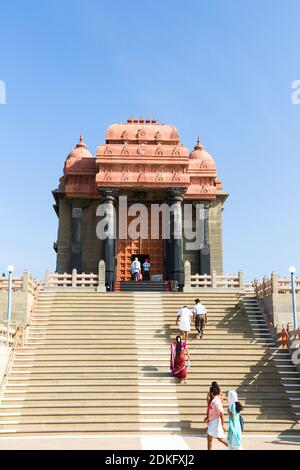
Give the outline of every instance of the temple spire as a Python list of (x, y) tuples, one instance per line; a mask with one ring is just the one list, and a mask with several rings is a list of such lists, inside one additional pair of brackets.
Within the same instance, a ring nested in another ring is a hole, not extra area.
[(193, 148), (196, 150), (200, 149), (201, 150), (203, 148), (200, 142), (200, 136), (198, 136), (196, 146)]
[(82, 147), (83, 147), (87, 148), (85, 143), (84, 143), (82, 134), (80, 134), (80, 136), (78, 144), (76, 146), (77, 148)]

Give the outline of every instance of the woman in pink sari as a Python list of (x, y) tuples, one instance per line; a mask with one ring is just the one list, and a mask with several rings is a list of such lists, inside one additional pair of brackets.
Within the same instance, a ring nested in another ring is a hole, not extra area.
[(190, 362), (190, 355), (185, 341), (182, 341), (181, 337), (177, 335), (176, 341), (172, 342), (171, 346), (170, 369), (173, 375), (181, 381), (185, 381), (183, 382), (186, 383), (187, 375), (186, 354), (189, 362), (188, 366)]

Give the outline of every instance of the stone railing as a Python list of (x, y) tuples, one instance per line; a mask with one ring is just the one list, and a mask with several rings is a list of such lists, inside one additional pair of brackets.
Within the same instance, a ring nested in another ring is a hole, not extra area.
[(17, 331), (17, 326), (14, 322), (2, 321), (0, 324), (0, 347), (3, 346), (11, 347), (13, 344), (15, 340), (15, 336)]
[(20, 325), (18, 326), (12, 323), (8, 324), (8, 322), (4, 322), (0, 325), (1, 337), (3, 340), (2, 342), (0, 338), (0, 401), (2, 397), (4, 392), (8, 377), (10, 373), (11, 369), (17, 349), (21, 347), (24, 343), (24, 327)]
[(223, 289), (232, 288), (252, 292), (254, 291), (253, 286), (251, 282), (246, 282), (244, 278), (244, 273), (240, 270), (238, 274), (226, 275), (220, 275), (213, 271), (211, 275), (204, 274), (204, 275), (195, 274), (191, 274), (191, 266), (189, 261), (186, 261), (184, 266), (185, 274), (185, 278), (184, 291), (186, 292), (191, 291), (198, 288), (216, 288)]
[(106, 292), (105, 283), (105, 262), (101, 260), (98, 267), (98, 274), (90, 273), (79, 273), (74, 268), (71, 274), (67, 273), (60, 274), (56, 273), (51, 273), (46, 269), (44, 280), (42, 283), (41, 287), (45, 289), (70, 288), (84, 288), (97, 290), (99, 292)]
[[(15, 292), (19, 291), (23, 292), (27, 292), (33, 295), (34, 295), (37, 288), (39, 284), (39, 281), (35, 280), (33, 280), (28, 271), (24, 271), (23, 276), (19, 277), (12, 276), (12, 291)], [(0, 275), (0, 292), (3, 292), (8, 291), (8, 277)]]
[(62, 274), (45, 272), (45, 277), (44, 286), (47, 287), (94, 287), (98, 285), (98, 275), (91, 273), (87, 274), (87, 273), (78, 274), (76, 269), (73, 270), (71, 274), (66, 273)]
[[(262, 282), (256, 279), (254, 281), (254, 285), (257, 296), (259, 299), (264, 298), (272, 294), (286, 294), (291, 293), (292, 288), (291, 285), (291, 280), (287, 277), (283, 277), (279, 278), (276, 272), (272, 272), (270, 279), (267, 275), (263, 278)], [(295, 292), (300, 294), (300, 277), (295, 280)]]
[[(19, 324), (26, 324), (28, 316), (29, 315), (33, 304), (38, 295), (38, 293), (40, 286), (40, 282), (32, 278), (28, 271), (24, 271), (23, 275), (19, 277), (15, 276), (12, 276), (12, 296), (11, 298), (12, 302), (11, 313), (12, 315), (11, 320)], [(8, 278), (5, 276), (0, 276), (0, 321), (7, 319), (8, 289)]]

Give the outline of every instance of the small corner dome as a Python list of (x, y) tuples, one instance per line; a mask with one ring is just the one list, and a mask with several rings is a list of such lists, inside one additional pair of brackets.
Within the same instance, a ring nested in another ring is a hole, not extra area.
[(80, 137), (80, 138), (78, 143), (75, 148), (71, 151), (67, 158), (77, 159), (88, 158), (93, 158), (93, 156), (89, 150), (88, 149), (86, 145), (83, 141), (83, 138), (81, 134)]
[(205, 167), (205, 169), (212, 170), (216, 171), (216, 165), (212, 157), (202, 146), (200, 142), (200, 138), (198, 136), (197, 143), (194, 148), (190, 155), (190, 166), (197, 167)]

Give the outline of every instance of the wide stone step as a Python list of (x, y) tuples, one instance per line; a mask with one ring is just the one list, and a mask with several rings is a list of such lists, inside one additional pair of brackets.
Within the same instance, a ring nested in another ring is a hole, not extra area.
[[(195, 426), (202, 427), (203, 424), (197, 415), (187, 414), (179, 415), (162, 413), (161, 415), (145, 414), (139, 415), (137, 412), (136, 415), (129, 415), (125, 414), (115, 415), (89, 415), (67, 416), (49, 416), (45, 417), (41, 416), (36, 417), (32, 416), (23, 416), (16, 418), (10, 417), (0, 418), (0, 430), (8, 430), (15, 426), (19, 429), (21, 426), (42, 425), (46, 424), (53, 425), (66, 425), (70, 423), (75, 424), (80, 424), (84, 425), (90, 423), (110, 424), (117, 423), (138, 423), (168, 423), (188, 421)], [(255, 424), (259, 422), (260, 426), (263, 422), (271, 424), (292, 425), (294, 420), (290, 419), (285, 419), (281, 416), (276, 417), (272, 415), (268, 417), (260, 416), (258, 417), (250, 415), (246, 415), (245, 426), (252, 423)]]
[[(130, 349), (124, 350), (121, 348), (100, 350), (102, 349), (88, 350), (45, 350), (45, 352), (38, 352), (34, 351), (22, 352), (17, 353), (15, 357), (15, 361), (48, 360), (73, 360), (89, 360), (93, 361), (97, 360), (101, 361), (101, 358), (110, 359), (108, 358), (123, 361), (140, 359), (144, 357), (150, 360), (152, 357), (154, 361), (161, 358), (168, 360), (170, 355), (168, 346), (164, 350), (158, 349), (153, 351), (150, 347), (148, 350), (141, 350), (137, 353), (137, 349), (131, 350)], [(238, 355), (240, 359), (247, 360), (260, 360), (264, 355), (262, 352), (249, 350), (249, 351), (242, 350), (235, 353), (232, 349), (228, 350), (222, 349), (222, 360), (236, 360)], [(192, 359), (205, 360), (218, 360), (220, 355), (220, 351), (205, 349), (199, 349), (190, 347), (189, 349)], [(290, 359), (288, 355), (273, 355), (275, 361), (288, 361), (290, 364)], [(126, 356), (120, 356), (123, 352)]]
[[(194, 399), (188, 400), (181, 400), (179, 409), (176, 401), (165, 398), (150, 399), (144, 398), (140, 401), (134, 399), (130, 399), (126, 397), (105, 399), (99, 398), (95, 399), (65, 400), (63, 398), (55, 400), (6, 400), (0, 405), (0, 410), (7, 411), (11, 410), (15, 412), (22, 412), (25, 410), (43, 410), (50, 407), (55, 413), (70, 408), (81, 409), (97, 407), (110, 412), (113, 409), (123, 408), (123, 410), (128, 409), (137, 410), (137, 406), (144, 410), (148, 409), (161, 411), (165, 409), (178, 411), (193, 408), (202, 409), (206, 409), (206, 404), (205, 400)], [(287, 400), (274, 400), (271, 402), (259, 400), (255, 402), (248, 399), (247, 403), (243, 402), (245, 410), (258, 409), (262, 412), (269, 412), (270, 409), (283, 410), (290, 416), (292, 408)]]
[[(126, 343), (118, 344), (117, 340), (113, 348), (110, 342), (105, 344), (105, 350), (102, 342), (102, 346), (93, 344), (75, 344), (70, 347), (70, 345), (56, 344), (49, 344), (46, 346), (33, 344), (29, 344), (17, 352), (18, 355), (35, 354), (79, 354), (88, 354), (92, 351), (98, 352), (107, 351), (122, 351), (126, 354), (129, 351), (152, 352), (157, 354), (161, 351), (169, 351), (169, 345), (164, 342), (159, 344), (153, 343), (142, 345), (137, 349), (137, 345), (133, 345)], [(276, 348), (272, 348), (262, 347), (258, 344), (246, 345), (242, 344), (237, 348), (235, 345), (230, 344), (226, 345), (218, 345), (218, 351), (222, 350), (225, 354), (234, 352), (237, 354), (274, 354), (277, 356), (290, 357), (288, 351), (280, 350), (284, 352), (277, 353)], [(190, 353), (199, 351), (209, 353), (213, 353), (217, 350), (211, 345), (207, 345), (202, 341), (197, 343), (192, 341), (188, 346)]]
[[(29, 393), (88, 393), (98, 393), (102, 394), (135, 392), (145, 393), (153, 395), (168, 394), (173, 392), (177, 393), (180, 389), (178, 387), (173, 389), (168, 385), (156, 383), (152, 385), (130, 385), (126, 384), (118, 385), (61, 385), (63, 386), (55, 385), (35, 386), (31, 384), (25, 387), (9, 385), (6, 389), (6, 394), (7, 398), (23, 396)], [(284, 388), (279, 385), (275, 385), (272, 387), (263, 386), (259, 387), (252, 387), (242, 386), (238, 387), (238, 392), (240, 396), (251, 396), (255, 393), (262, 394), (264, 393), (269, 394), (280, 394), (285, 393)], [(207, 392), (207, 386), (197, 386), (190, 384), (186, 384), (184, 388), (184, 393), (195, 393), (197, 397), (201, 392), (204, 397)], [(292, 396), (300, 397), (300, 388), (292, 391)]]
[[(188, 387), (174, 390), (165, 389), (154, 391), (141, 390), (140, 394), (138, 389), (130, 391), (129, 390), (101, 391), (101, 399), (124, 398), (137, 400), (145, 398), (152, 399), (163, 397), (172, 400), (191, 399), (195, 399), (195, 391), (191, 391)], [(82, 392), (76, 390), (65, 392), (54, 391), (52, 392), (46, 390), (42, 392), (36, 391), (29, 391), (25, 393), (13, 391), (11, 392), (7, 391), (3, 400), (3, 404), (10, 400), (43, 400), (94, 399), (100, 396), (98, 392), (90, 392), (86, 390)], [(259, 392), (255, 390), (251, 391), (250, 390), (246, 392), (239, 392), (239, 399), (249, 401), (256, 403), (262, 400), (274, 401), (279, 400), (286, 400), (287, 398), (281, 391), (267, 392)], [(300, 394), (297, 393), (292, 397), (300, 400)]]
[[(121, 361), (114, 360), (110, 358), (105, 359), (105, 363), (102, 367), (97, 360), (91, 361), (83, 361), (78, 358), (76, 361), (59, 360), (47, 361), (38, 360), (34, 361), (15, 361), (13, 368), (14, 371), (18, 371), (30, 370), (32, 367), (32, 372), (38, 372), (43, 369), (64, 369), (72, 367), (78, 369), (89, 366), (89, 370), (98, 370), (107, 371), (109, 367), (115, 372), (119, 369), (120, 373), (130, 369), (139, 367), (142, 373), (148, 373), (152, 371), (169, 372), (169, 359), (153, 361), (143, 357), (129, 362), (127, 360)], [(224, 369), (229, 371), (227, 358), (220, 360), (213, 358), (205, 361), (194, 358), (188, 371), (188, 375), (195, 373), (201, 374), (201, 373), (209, 370), (209, 367), (213, 371)], [(248, 370), (251, 368), (256, 367), (255, 371), (262, 372), (261, 368), (257, 367), (257, 361), (244, 360), (230, 360), (232, 371), (232, 366), (236, 367), (238, 372), (243, 369)], [(296, 372), (296, 367), (287, 362), (277, 362), (269, 365), (269, 370), (274, 373), (282, 371)]]
[[(24, 369), (20, 370), (12, 370), (9, 379), (10, 380), (46, 379), (55, 380), (64, 378), (69, 379), (76, 379), (95, 378), (97, 377), (109, 380), (119, 380), (120, 382), (129, 378), (143, 380), (170, 380), (174, 382), (174, 379), (168, 371), (139, 371), (136, 369), (129, 371), (113, 371), (109, 370), (105, 371), (101, 369), (98, 371), (87, 371), (82, 368), (79, 372), (77, 367), (73, 371), (63, 372), (54, 368), (46, 371), (39, 369), (31, 370)], [(191, 381), (201, 378), (209, 385), (212, 381), (216, 380), (222, 384), (231, 379), (240, 381), (242, 383), (249, 383), (250, 380), (255, 382), (264, 381), (280, 381), (281, 377), (278, 373), (274, 373), (273, 368), (271, 371), (263, 369), (254, 374), (250, 374), (247, 372), (239, 372), (228, 370), (217, 374), (209, 369), (202, 371), (200, 376), (198, 371), (191, 368), (189, 372), (188, 380)], [(291, 382), (300, 380), (297, 372), (293, 372), (287, 376)], [(282, 381), (286, 382), (286, 378)]]
[[(150, 420), (143, 423), (126, 423), (121, 422), (115, 423), (73, 423), (67, 424), (63, 423), (59, 424), (39, 424), (3, 425), (0, 432), (3, 436), (16, 433), (30, 433), (34, 434), (39, 433), (69, 433), (72, 435), (77, 432), (82, 433), (96, 433), (111, 432), (115, 433), (124, 432), (160, 432), (169, 434), (173, 432), (176, 433), (179, 431), (189, 433), (193, 432), (198, 434), (200, 432), (205, 433), (207, 429), (205, 423), (197, 422), (192, 422), (183, 423), (179, 420), (161, 421)], [(267, 432), (271, 424), (273, 433), (284, 430), (299, 431), (299, 426), (292, 421), (286, 421), (276, 420), (271, 423), (269, 421), (261, 423), (257, 422), (251, 423), (247, 423), (247, 432)]]
[[(157, 323), (149, 324), (142, 321), (134, 324), (127, 324), (120, 325), (116, 322), (114, 323), (110, 322), (99, 324), (100, 323), (76, 325), (72, 323), (69, 325), (63, 325), (65, 324), (30, 326), (30, 335), (41, 333), (53, 334), (55, 332), (67, 334), (71, 334), (73, 332), (77, 333), (94, 332), (102, 332), (104, 328), (108, 330), (109, 333), (124, 331), (130, 331), (134, 328), (135, 332), (147, 331), (151, 332), (163, 331), (167, 328), (175, 332), (178, 331), (178, 326), (174, 325)], [(205, 330), (205, 334), (224, 334), (235, 335), (244, 333), (244, 335), (250, 335), (254, 331), (260, 331), (262, 335), (270, 335), (269, 331), (265, 328), (256, 328), (236, 326), (237, 327), (227, 327), (223, 325), (206, 325)], [(192, 326), (192, 332), (197, 333)]]
[[(207, 407), (198, 405), (193, 407), (190, 406), (184, 407), (179, 411), (173, 407), (162, 405), (157, 407), (151, 406), (137, 409), (135, 406), (129, 407), (108, 407), (104, 408), (97, 406), (92, 407), (83, 404), (81, 407), (66, 407), (23, 408), (4, 408), (0, 407), (0, 420), (4, 421), (8, 418), (31, 417), (36, 417), (37, 420), (40, 417), (70, 417), (75, 416), (79, 417), (84, 416), (112, 416), (125, 414), (129, 416), (163, 416), (176, 415), (180, 414), (181, 418), (189, 416), (192, 421), (196, 416), (206, 416)], [(273, 419), (279, 419), (287, 417), (288, 406), (285, 407), (271, 407), (262, 409), (261, 407), (247, 407), (243, 409), (243, 415), (246, 419), (250, 418), (258, 420)], [(292, 415), (288, 415), (292, 419)]]
[[(119, 345), (128, 344), (128, 337), (124, 338), (118, 338), (114, 337), (110, 338), (104, 338), (88, 339), (90, 338), (82, 339), (73, 338), (69, 339), (66, 338), (62, 341), (61, 337), (57, 338), (41, 338), (30, 338), (28, 342), (29, 346), (39, 347), (40, 346), (44, 348), (50, 346), (61, 347), (63, 343), (66, 346), (93, 346), (97, 347), (103, 345), (103, 347), (109, 344), (117, 344)], [(232, 339), (220, 346), (220, 349), (224, 348), (241, 347), (249, 348), (253, 345), (255, 348), (260, 347), (264, 349), (273, 347), (273, 342), (270, 340), (260, 340), (248, 339)], [(144, 338), (137, 338), (135, 342), (136, 345), (141, 345), (146, 346), (151, 345), (155, 346), (160, 345), (164, 347), (170, 344), (170, 340), (161, 337), (155, 338), (146, 337)], [(205, 338), (201, 341), (201, 345), (214, 347), (216, 344), (215, 340), (204, 337)]]
[[(25, 353), (40, 353), (47, 352), (56, 354), (56, 351), (68, 352), (67, 351), (78, 353), (78, 350), (87, 353), (91, 350), (101, 351), (111, 349), (115, 351), (117, 349), (125, 351), (130, 350), (149, 351), (170, 351), (170, 345), (172, 340), (165, 338), (160, 339), (154, 338), (150, 338), (144, 342), (138, 338), (134, 343), (130, 343), (123, 337), (117, 337), (107, 341), (102, 340), (101, 343), (86, 341), (79, 343), (75, 342), (71, 344), (62, 342), (50, 343), (45, 345), (37, 343), (35, 339), (27, 343), (17, 354)], [(237, 343), (228, 342), (223, 344), (213, 344), (206, 335), (200, 340), (191, 334), (188, 344), (189, 351), (200, 351), (204, 350), (211, 351), (221, 350), (230, 351), (242, 352), (243, 350), (250, 353), (260, 353), (264, 354), (290, 357), (288, 350), (279, 350), (275, 346), (269, 345), (265, 346), (255, 342), (243, 341), (237, 347)]]
[[(121, 337), (126, 334), (126, 338), (132, 340), (136, 339), (136, 335), (139, 334), (141, 338), (153, 335), (160, 335), (163, 339), (168, 339), (168, 333), (176, 336), (179, 331), (176, 327), (172, 328), (171, 327), (167, 333), (164, 328), (150, 329), (145, 327), (140, 329), (136, 328), (133, 332), (133, 328), (128, 327), (128, 328), (117, 329), (114, 331), (110, 328), (109, 330), (97, 329), (70, 329), (36, 330), (30, 330), (28, 337), (30, 339), (45, 337), (46, 338), (64, 338), (66, 339), (74, 337), (79, 339), (83, 339), (88, 337), (97, 339), (100, 338), (106, 338)], [(243, 339), (254, 340), (253, 335), (250, 331), (243, 334), (242, 332), (229, 332), (226, 330), (217, 329), (212, 331), (205, 330), (205, 339), (211, 340), (214, 339), (218, 340), (222, 339), (222, 343), (230, 340), (239, 339)], [(270, 335), (266, 332), (259, 333), (262, 339), (271, 339)], [(191, 333), (196, 335), (196, 331)]]
[[(77, 312), (84, 311), (89, 312), (87, 311), (99, 312), (99, 309), (103, 311), (114, 311), (114, 305), (121, 307), (124, 311), (129, 313), (132, 308), (136, 308), (142, 311), (161, 309), (167, 312), (177, 312), (179, 309), (185, 302), (165, 302), (151, 298), (145, 299), (143, 303), (135, 301), (129, 302), (126, 300), (120, 300), (92, 301), (53, 301), (38, 303), (35, 308), (35, 311), (56, 310), (60, 313), (65, 307), (68, 311), (73, 310)], [(242, 315), (246, 315), (245, 308), (238, 304), (236, 300), (226, 300), (218, 302), (210, 300), (205, 302), (205, 305), (209, 311), (221, 311), (234, 314), (238, 313)], [(260, 308), (253, 306), (246, 308), (251, 311), (260, 312)], [(190, 308), (194, 307), (194, 302), (187, 302)]]
[[(111, 376), (107, 377), (99, 373), (87, 378), (83, 375), (73, 374), (69, 374), (65, 376), (58, 376), (53, 379), (53, 374), (49, 375), (31, 374), (21, 374), (16, 377), (13, 375), (10, 376), (7, 384), (7, 388), (14, 386), (23, 387), (27, 385), (47, 386), (48, 385), (79, 385), (83, 384), (87, 385), (111, 385)], [(273, 387), (281, 384), (279, 375), (270, 375), (265, 376), (258, 376), (255, 380), (251, 378), (241, 377), (234, 378), (226, 377), (222, 380), (221, 385), (223, 389), (227, 390), (238, 387), (256, 388), (263, 387)], [(123, 386), (136, 384), (138, 380), (141, 385), (151, 385), (156, 386), (157, 384), (163, 386), (173, 385), (177, 383), (175, 378), (170, 375), (158, 378), (146, 377), (136, 374), (132, 374), (128, 377), (124, 376), (115, 376), (118, 381), (119, 386)], [(207, 392), (210, 385), (209, 379), (212, 378), (204, 374), (200, 377), (190, 376), (188, 382), (185, 386), (193, 385), (199, 387), (204, 386)], [(295, 380), (287, 379), (282, 381), (296, 388), (300, 386), (300, 377)]]
[[(120, 319), (118, 316), (106, 318), (102, 318), (98, 316), (93, 318), (87, 318), (83, 317), (75, 319), (71, 315), (70, 317), (61, 319), (53, 318), (46, 319), (40, 318), (34, 318), (31, 324), (31, 327), (52, 327), (64, 325), (67, 327), (73, 326), (108, 325), (116, 325), (120, 324)], [(142, 315), (136, 316), (134, 322), (129, 318), (123, 317), (122, 322), (123, 325), (130, 325), (134, 324), (155, 325), (163, 323), (172, 326), (174, 325), (176, 316), (169, 320), (162, 316), (154, 316), (150, 314), (147, 316)], [(258, 325), (263, 328), (268, 329), (263, 322), (253, 321), (251, 323), (247, 320), (238, 320), (224, 323), (223, 319), (217, 320), (210, 318), (208, 323), (206, 324), (206, 328), (214, 327), (233, 328), (246, 328), (250, 329), (250, 325)]]

